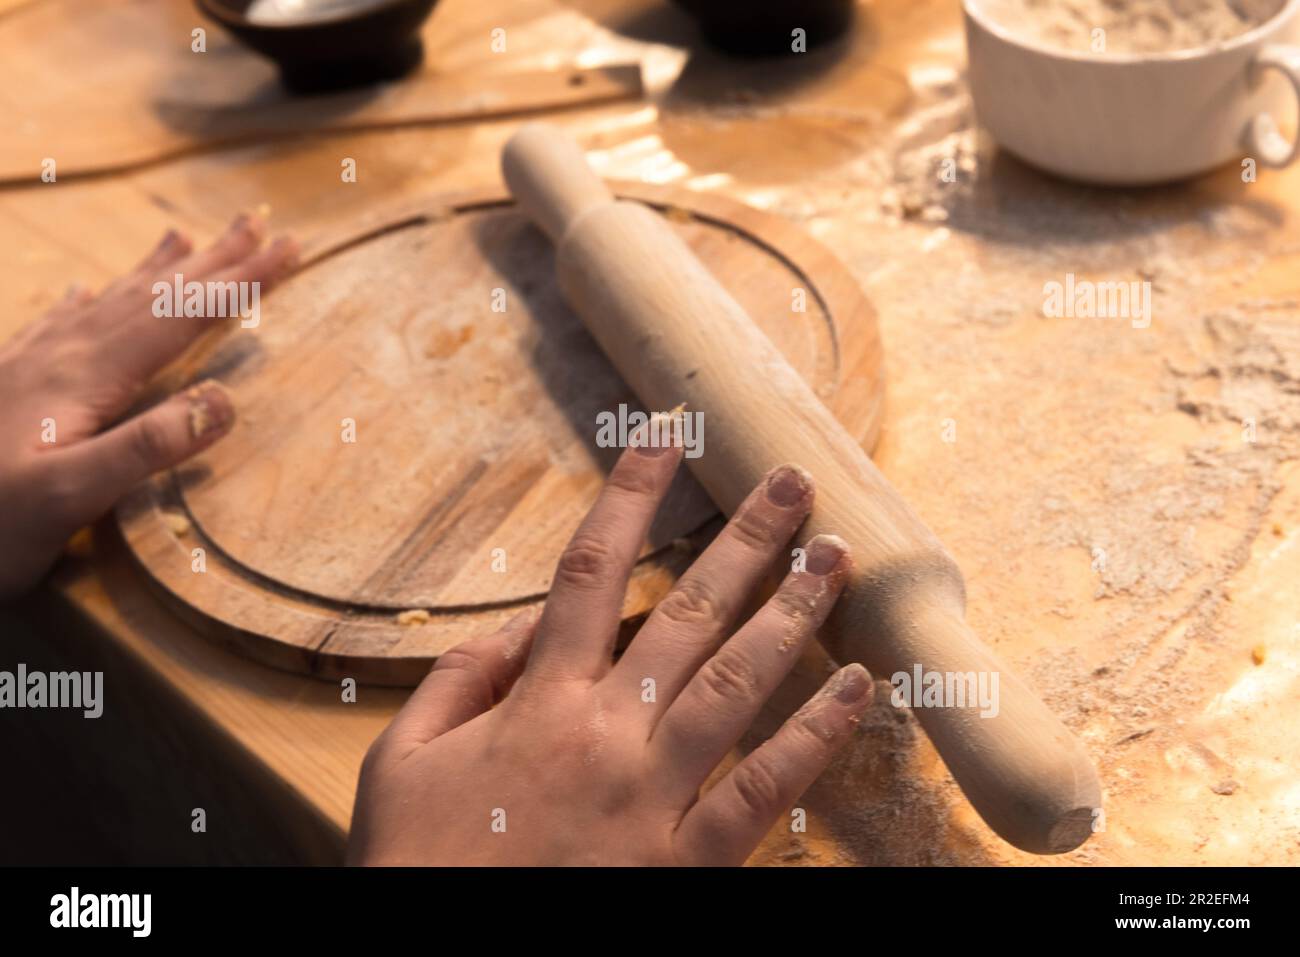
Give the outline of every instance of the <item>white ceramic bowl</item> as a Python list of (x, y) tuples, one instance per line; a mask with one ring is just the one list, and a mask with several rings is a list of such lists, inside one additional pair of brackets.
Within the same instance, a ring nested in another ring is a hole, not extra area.
[(1277, 118), (1296, 115), (1300, 82), (1300, 0), (1289, 0), (1273, 19), (1231, 40), (1195, 49), (1153, 54), (1096, 54), (1056, 49), (1026, 38), (990, 17), (988, 0), (963, 0), (971, 90), (978, 119), (1005, 149), (1036, 166), (1068, 178), (1110, 185), (1141, 185), (1187, 178), (1233, 161), (1253, 158), (1259, 166), (1281, 167), (1296, 160), (1300, 148), (1279, 133)]

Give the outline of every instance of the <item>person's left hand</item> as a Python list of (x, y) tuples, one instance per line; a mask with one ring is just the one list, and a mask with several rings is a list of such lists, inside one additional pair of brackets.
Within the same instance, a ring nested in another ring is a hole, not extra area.
[(288, 273), (298, 261), (295, 242), (283, 237), (263, 248), (265, 224), (255, 216), (241, 215), (211, 247), (195, 253), (188, 238), (172, 230), (138, 266), (97, 295), (74, 289), (45, 315), (0, 347), (0, 564), (0, 599), (15, 596), (35, 584), (46, 573), (73, 532), (99, 517), (139, 480), (199, 453), (228, 432), (234, 421), (234, 405), (216, 381), (203, 382), (118, 425), (115, 421), (130, 408), (149, 377), (185, 350), (213, 321), (238, 322), (239, 318), (211, 320), (193, 317), (158, 318), (153, 313), (155, 281), (173, 282), (179, 272), (185, 281), (258, 282), (264, 288)]

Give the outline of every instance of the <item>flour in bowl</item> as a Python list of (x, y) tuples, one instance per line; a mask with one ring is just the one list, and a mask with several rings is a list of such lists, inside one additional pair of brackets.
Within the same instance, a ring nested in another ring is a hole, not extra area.
[[(1049, 46), (1080, 52), (1109, 53), (1157, 53), (1193, 49), (1226, 41), (1268, 21), (1279, 12), (1287, 0), (981, 0), (975, 5), (991, 19), (1022, 38)], [(1098, 50), (1094, 30), (1103, 30), (1104, 47)]]

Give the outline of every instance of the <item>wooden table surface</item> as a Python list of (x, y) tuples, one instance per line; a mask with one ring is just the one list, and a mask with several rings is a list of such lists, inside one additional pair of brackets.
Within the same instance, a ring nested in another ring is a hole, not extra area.
[[(426, 70), (490, 72), (641, 60), (647, 98), (557, 113), (606, 175), (717, 191), (786, 216), (838, 251), (879, 308), (886, 357), (888, 408), (876, 462), (947, 544), (968, 576), (970, 624), (1081, 734), (1097, 760), (1107, 797), (1106, 830), (1064, 858), (1036, 859), (1001, 844), (969, 809), (911, 716), (880, 696), (854, 743), (805, 796), (810, 832), (772, 831), (753, 863), (1296, 863), (1300, 858), (1300, 469), (1300, 227), (1297, 168), (1245, 183), (1234, 167), (1186, 184), (1142, 191), (1101, 191), (1054, 182), (1000, 153), (973, 128), (961, 81), (963, 51), (957, 0), (868, 1), (846, 42), (774, 65), (731, 62), (698, 46), (692, 24), (674, 7), (649, 0), (442, 0), (426, 27)], [(387, 202), (496, 182), (496, 157), (514, 119), (311, 136), (195, 154), (122, 173), (0, 188), (0, 337), (29, 321), (73, 280), (100, 284), (124, 270), (171, 224), (210, 237), (237, 211), (270, 203), (274, 227), (308, 237)], [(316, 859), (336, 859), (345, 836), (361, 757), (406, 695), (364, 686), (355, 705), (342, 703), (338, 686), (262, 667), (196, 635), (147, 593), (107, 526), (98, 527), (91, 558), (65, 561), (34, 602), (71, 653), (92, 644), (110, 648), (135, 674), (133, 693), (164, 698), (229, 746), (232, 771), (288, 795), (282, 812), (315, 824)], [(0, 4), (0, 106), (7, 129), (28, 119), (97, 124), (147, 108), (161, 88), (199, 89), (188, 37), (201, 18), (184, 0), (6, 0)], [(1043, 284), (1066, 276), (1152, 282), (1152, 324), (1044, 317)], [(810, 651), (742, 745), (752, 747), (805, 697), (826, 666)], [(209, 53), (246, 91), (272, 77), (209, 26)], [(132, 21), (129, 44), (99, 51), (86, 12)], [(357, 183), (340, 183), (341, 158), (357, 160)], [(506, 52), (491, 52), (493, 28), (507, 29)], [(16, 47), (34, 32), (47, 48)], [(955, 182), (936, 175), (949, 158)]]

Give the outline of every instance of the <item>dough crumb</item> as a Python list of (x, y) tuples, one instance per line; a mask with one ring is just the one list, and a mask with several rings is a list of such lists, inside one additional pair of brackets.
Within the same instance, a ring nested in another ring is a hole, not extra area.
[(785, 851), (779, 855), (779, 859), (784, 862), (794, 861), (803, 859), (807, 853), (805, 849), (801, 845), (796, 845)]
[(171, 510), (162, 510), (163, 519), (170, 531), (177, 536), (184, 536), (190, 531), (192, 526), (191, 522), (187, 516), (179, 511)]
[(191, 403), (189, 410), (191, 435), (196, 438), (202, 436), (211, 423), (205, 407), (200, 403)]
[(1251, 658), (1256, 665), (1262, 665), (1266, 659), (1266, 647), (1262, 643), (1254, 647), (1251, 652)]
[(430, 612), (424, 609), (410, 609), (397, 614), (396, 619), (400, 625), (412, 627), (427, 624), (431, 618)]

